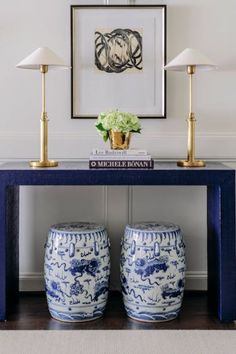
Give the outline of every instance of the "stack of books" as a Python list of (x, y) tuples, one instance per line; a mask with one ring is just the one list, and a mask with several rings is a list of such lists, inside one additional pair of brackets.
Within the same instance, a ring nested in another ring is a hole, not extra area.
[(98, 149), (94, 149), (90, 155), (89, 166), (92, 169), (108, 169), (106, 168), (115, 169), (152, 169), (154, 165), (154, 162), (149, 153), (145, 150), (134, 149), (124, 150), (99, 149)]

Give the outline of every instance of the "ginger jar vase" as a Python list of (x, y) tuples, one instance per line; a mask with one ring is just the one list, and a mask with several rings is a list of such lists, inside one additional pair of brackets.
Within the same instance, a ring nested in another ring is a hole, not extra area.
[(103, 225), (92, 223), (72, 222), (74, 223), (64, 223), (55, 225), (50, 228), (45, 248), (45, 261), (44, 268), (46, 292), (47, 300), (50, 314), (54, 318), (62, 321), (73, 322), (78, 322), (92, 320), (102, 316), (107, 302), (108, 295), (110, 268), (110, 258), (109, 251), (110, 247), (108, 235)]
[(164, 321), (176, 318), (181, 308), (184, 290), (185, 266), (185, 249), (182, 234), (179, 226), (170, 223), (156, 222), (145, 222), (126, 226), (125, 233), (121, 243), (122, 247), (121, 254), (121, 282), (124, 304), (128, 316), (137, 320), (150, 322), (155, 321)]

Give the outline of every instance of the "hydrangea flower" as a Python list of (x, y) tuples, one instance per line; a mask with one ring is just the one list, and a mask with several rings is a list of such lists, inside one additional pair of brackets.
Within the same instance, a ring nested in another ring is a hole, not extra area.
[(138, 117), (135, 115), (131, 113), (127, 112), (121, 112), (117, 110), (116, 111), (104, 112), (100, 113), (95, 124), (97, 130), (102, 136), (105, 142), (107, 140), (109, 136), (109, 130), (116, 132), (128, 133), (129, 132), (140, 133), (141, 131), (141, 125)]

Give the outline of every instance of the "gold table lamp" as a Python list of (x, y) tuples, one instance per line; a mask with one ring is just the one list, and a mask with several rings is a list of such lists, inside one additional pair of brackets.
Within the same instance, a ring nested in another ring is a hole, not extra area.
[(40, 135), (40, 160), (36, 161), (32, 161), (29, 163), (31, 167), (54, 167), (58, 166), (58, 162), (53, 160), (48, 160), (48, 116), (46, 110), (46, 105), (45, 82), (45, 76), (49, 69), (68, 69), (69, 67), (65, 65), (62, 59), (56, 55), (56, 54), (46, 47), (43, 47), (36, 50), (17, 65), (17, 68), (40, 70), (42, 77), (42, 110), (40, 124), (41, 124)]
[(195, 159), (195, 126), (196, 122), (195, 115), (192, 110), (192, 77), (195, 72), (199, 70), (211, 70), (216, 68), (215, 64), (202, 54), (196, 50), (187, 48), (163, 68), (167, 70), (178, 71), (182, 71), (187, 73), (189, 77), (189, 115), (187, 120), (188, 126), (188, 142), (187, 159), (176, 162), (179, 167), (203, 167), (206, 165), (204, 161)]

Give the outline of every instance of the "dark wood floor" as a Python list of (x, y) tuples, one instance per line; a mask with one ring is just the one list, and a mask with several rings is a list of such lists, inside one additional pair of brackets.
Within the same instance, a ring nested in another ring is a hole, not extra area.
[(236, 329), (236, 323), (221, 323), (208, 309), (207, 292), (186, 292), (184, 298), (183, 307), (180, 316), (176, 319), (172, 321), (159, 323), (145, 323), (132, 320), (127, 317), (123, 307), (121, 295), (119, 292), (112, 292), (110, 295), (107, 308), (103, 318), (93, 321), (82, 323), (64, 323), (51, 318), (47, 309), (47, 305), (44, 293), (20, 293), (19, 301), (14, 311), (9, 317), (8, 321), (4, 322), (0, 322), (0, 330), (62, 330), (91, 329), (96, 330), (103, 329), (136, 329), (187, 329)]

